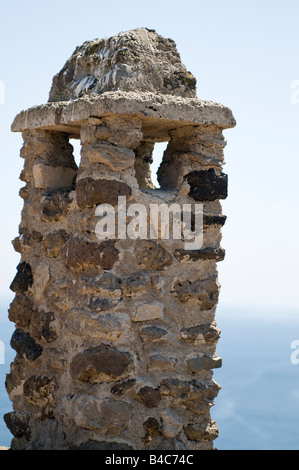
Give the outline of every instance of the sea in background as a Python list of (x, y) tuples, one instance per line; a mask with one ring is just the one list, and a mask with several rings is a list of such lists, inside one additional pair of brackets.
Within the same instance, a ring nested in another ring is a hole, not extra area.
[[(292, 342), (299, 339), (299, 311), (290, 309), (229, 307), (219, 304), (216, 317), (218, 325), (222, 332), (217, 348), (217, 353), (223, 360), (223, 368), (214, 370), (214, 379), (222, 388), (211, 411), (212, 416), (218, 424), (220, 435), (214, 446), (219, 450), (299, 450), (299, 435), (298, 431), (299, 415), (299, 365), (292, 364), (291, 355), (294, 351), (291, 347)], [(5, 377), (15, 353), (9, 345), (14, 326), (7, 321), (7, 313), (8, 303), (3, 303), (0, 312), (0, 339), (5, 345), (5, 364), (0, 364), (0, 446), (9, 446), (12, 438), (3, 421), (3, 415), (13, 409), (5, 389)]]

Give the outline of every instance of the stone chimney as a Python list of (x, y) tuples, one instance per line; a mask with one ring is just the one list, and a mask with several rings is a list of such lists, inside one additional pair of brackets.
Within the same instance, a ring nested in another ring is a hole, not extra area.
[[(213, 379), (213, 369), (222, 365), (215, 351), (220, 332), (214, 319), (219, 292), (216, 263), (225, 257), (221, 245), (221, 228), (226, 221), (219, 200), (227, 197), (227, 176), (222, 172), (224, 141), (222, 130), (236, 126), (229, 108), (196, 98), (196, 80), (182, 63), (174, 42), (159, 35), (153, 30), (140, 28), (106, 39), (87, 42), (77, 49), (54, 79), (48, 103), (22, 112), (14, 119), (13, 132), (22, 132), (24, 143), (20, 155), (26, 161), (20, 179), (26, 183), (19, 193), (24, 202), (18, 237), (12, 243), (21, 257), (11, 288), (16, 295), (9, 308), (9, 319), (17, 325), (10, 343), (17, 353), (6, 380), (6, 387), (15, 412), (5, 414), (5, 421), (13, 436), (11, 449), (180, 450), (212, 449), (219, 430), (209, 414), (220, 387)], [(155, 216), (163, 208), (182, 207), (179, 223), (183, 234), (181, 238), (170, 237), (176, 218), (163, 227)], [(155, 189), (151, 179), (152, 152), (156, 142), (169, 142), (158, 172), (159, 188)], [(202, 208), (201, 216), (203, 237), (202, 244), (190, 248), (189, 234), (196, 229), (198, 208)], [(81, 140), (81, 163), (76, 164), (70, 139)], [(189, 220), (192, 230), (184, 231)], [(105, 221), (107, 234), (103, 237)]]

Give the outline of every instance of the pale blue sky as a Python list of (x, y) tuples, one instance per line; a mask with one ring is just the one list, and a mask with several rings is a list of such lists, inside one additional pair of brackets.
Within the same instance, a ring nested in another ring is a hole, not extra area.
[(224, 305), (269, 306), (298, 308), (299, 224), (298, 216), (299, 158), (299, 106), (291, 103), (292, 82), (299, 79), (298, 34), (299, 1), (277, 1), (199, 0), (186, 2), (177, 0), (121, 1), (33, 0), (1, 2), (0, 54), (0, 81), (5, 82), (6, 100), (0, 107), (1, 151), (1, 223), (0, 246), (2, 265), (0, 276), (0, 296), (13, 298), (8, 288), (14, 276), (19, 257), (13, 250), (11, 241), (18, 233), (22, 202), (18, 195), (19, 188), (23, 185), (18, 179), (24, 162), (18, 157), (22, 142), (21, 135), (10, 133), (10, 127), (15, 115), (23, 109), (46, 102), (54, 74), (58, 72), (77, 46), (88, 40), (114, 35), (122, 31), (143, 26), (155, 29), (164, 36), (174, 39), (186, 67), (196, 76), (198, 83), (198, 97), (223, 103), (232, 109), (237, 121), (237, 128), (225, 132), (228, 144), (225, 150), (226, 165), (224, 170), (229, 176), (229, 198), (222, 204), (228, 219), (223, 231), (222, 245), (227, 251), (226, 260), (218, 265), (222, 287), (220, 302)]

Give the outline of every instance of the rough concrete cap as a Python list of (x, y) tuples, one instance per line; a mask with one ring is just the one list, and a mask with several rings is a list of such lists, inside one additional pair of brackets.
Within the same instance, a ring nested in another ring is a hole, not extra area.
[(121, 33), (113, 37), (85, 42), (82, 46), (77, 47), (62, 69), (54, 78), (48, 102), (66, 101), (77, 99), (89, 94), (101, 94), (108, 91), (145, 92), (189, 98), (196, 98), (196, 79), (186, 68), (182, 62), (174, 41), (163, 37), (152, 30), (145, 28), (139, 28)]

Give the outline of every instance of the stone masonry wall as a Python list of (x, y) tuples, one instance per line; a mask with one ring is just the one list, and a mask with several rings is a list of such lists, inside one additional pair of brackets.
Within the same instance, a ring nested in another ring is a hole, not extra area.
[[(9, 310), (9, 319), (17, 325), (10, 343), (17, 353), (6, 380), (7, 391), (15, 409), (5, 416), (5, 422), (13, 434), (12, 449), (191, 449), (212, 449), (218, 434), (217, 426), (209, 414), (220, 388), (213, 378), (213, 369), (221, 366), (221, 360), (216, 353), (216, 345), (220, 335), (215, 319), (219, 288), (216, 263), (225, 257), (221, 244), (221, 228), (226, 221), (219, 201), (227, 196), (227, 177), (222, 171), (224, 146), (223, 129), (234, 125), (233, 117), (227, 122), (229, 112), (218, 106), (219, 125), (214, 118), (215, 109), (211, 104), (210, 119), (180, 119), (179, 97), (171, 98), (172, 119), (167, 114), (168, 104), (156, 98), (154, 115), (140, 111), (140, 98), (127, 94), (125, 102), (119, 103), (119, 97), (108, 92), (109, 112), (99, 112), (99, 98), (85, 116), (82, 110), (87, 105), (85, 98), (77, 101), (70, 121), (64, 115), (67, 103), (61, 103), (63, 112), (54, 104), (29, 111), (24, 122), (22, 116), (17, 118), (14, 130), (22, 131), (24, 142), (21, 155), (25, 162), (20, 178), (26, 183), (19, 193), (24, 201), (19, 235), (12, 243), (21, 256), (11, 288), (16, 294)], [(204, 208), (204, 229), (203, 246), (196, 250), (184, 250), (184, 240), (114, 238), (100, 241), (96, 235), (96, 206), (109, 203), (118, 211), (118, 196), (126, 197), (127, 205), (140, 204), (149, 209), (151, 204), (187, 204), (202, 203)], [(154, 142), (169, 141), (158, 174), (161, 189), (154, 189), (150, 175), (150, 166)], [(81, 163), (77, 168), (69, 138), (81, 139)], [(208, 107), (198, 100), (197, 106), (205, 114)], [(59, 117), (49, 124), (54, 113)]]

